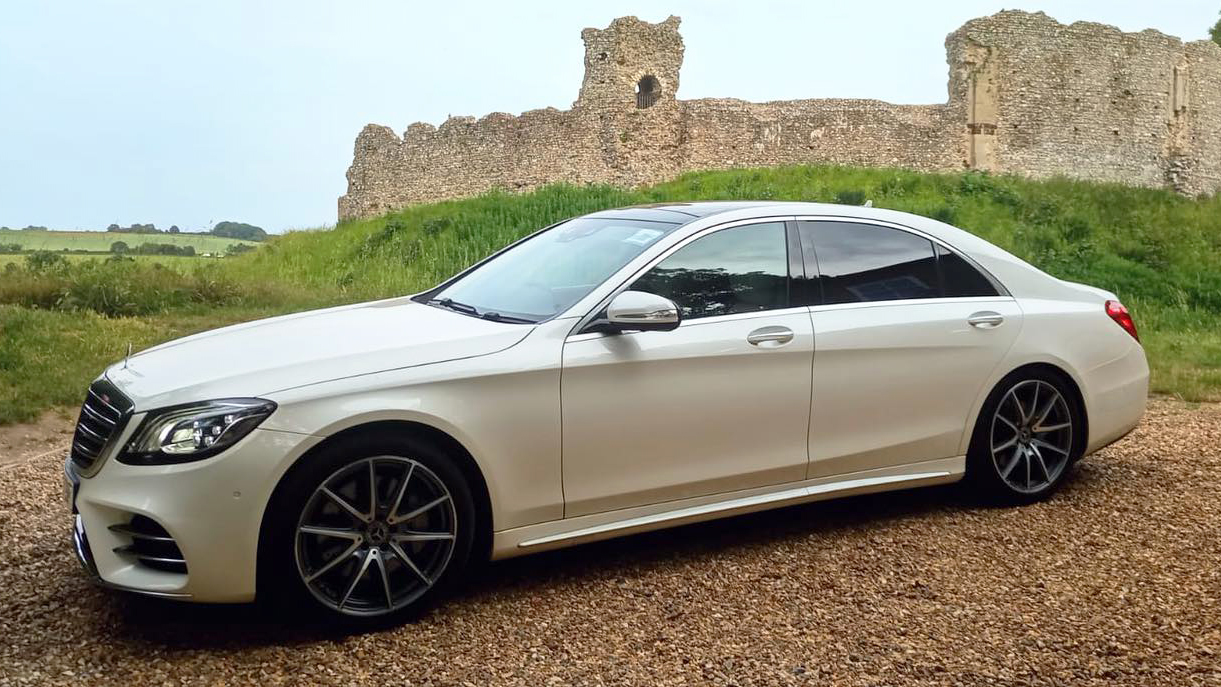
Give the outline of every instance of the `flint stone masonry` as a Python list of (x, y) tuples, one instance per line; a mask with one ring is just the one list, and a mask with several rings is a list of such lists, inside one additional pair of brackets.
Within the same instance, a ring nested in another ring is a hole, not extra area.
[(1106, 25), (1082, 22), (1064, 25), (1041, 13), (1006, 11), (970, 21), (946, 38), (950, 96), (946, 104), (896, 105), (874, 100), (819, 99), (754, 103), (733, 99), (676, 100), (684, 49), (677, 16), (655, 25), (632, 17), (615, 19), (607, 29), (584, 29), (585, 74), (577, 101), (570, 110), (540, 109), (514, 116), (497, 112), (481, 118), (451, 117), (439, 127), (412, 123), (401, 138), (388, 127), (370, 124), (357, 136), (346, 194), (338, 200), (339, 220), (373, 216), (416, 203), (470, 196), (493, 189), (520, 191), (559, 181), (633, 186), (667, 180), (687, 171), (809, 163), (829, 163), (935, 171), (974, 169), (1039, 177), (1060, 176), (1172, 189), (1195, 196), (1221, 189), (1221, 47), (1209, 41), (1188, 42), (1151, 30), (1128, 34)]

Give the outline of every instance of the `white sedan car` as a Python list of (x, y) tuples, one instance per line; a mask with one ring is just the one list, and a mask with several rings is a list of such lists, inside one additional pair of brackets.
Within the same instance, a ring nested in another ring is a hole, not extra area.
[(89, 387), (66, 468), (65, 492), (75, 517), (75, 545), (85, 569), (107, 587), (195, 601), (234, 602), (275, 595), (353, 622), (383, 622), (419, 611), (473, 563), (735, 514), (846, 495), (968, 480), (969, 487), (996, 500), (1021, 503), (1046, 497), (1063, 482), (1077, 459), (1121, 438), (1138, 423), (1145, 406), (1149, 370), (1132, 319), (1113, 293), (1056, 279), (967, 232), (922, 217), (880, 209), (799, 203), (683, 203), (602, 211), (535, 232), (426, 293), (240, 324), (160, 345), (115, 364)]

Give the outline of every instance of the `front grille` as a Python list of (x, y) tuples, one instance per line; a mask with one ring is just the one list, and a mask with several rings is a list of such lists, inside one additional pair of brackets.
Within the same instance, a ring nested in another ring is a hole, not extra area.
[(112, 440), (120, 434), (129, 417), (133, 403), (111, 383), (102, 378), (90, 385), (78, 419), (70, 453), (72, 462), (83, 471), (92, 467)]
[(142, 515), (135, 515), (127, 525), (113, 525), (108, 528), (113, 532), (130, 538), (131, 543), (113, 549), (114, 553), (133, 557), (137, 563), (156, 570), (183, 574), (187, 573), (187, 566), (182, 553), (175, 541), (164, 528), (152, 519)]

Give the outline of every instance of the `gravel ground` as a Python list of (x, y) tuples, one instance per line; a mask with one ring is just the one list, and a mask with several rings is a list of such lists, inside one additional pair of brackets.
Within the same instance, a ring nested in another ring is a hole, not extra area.
[(351, 684), (361, 682), (425, 684), (696, 684), (995, 685), (1058, 684), (1221, 685), (1221, 408), (1155, 400), (1143, 426), (1129, 438), (1082, 463), (1065, 489), (1050, 502), (1020, 509), (981, 508), (946, 487), (813, 504), (493, 564), (440, 608), (414, 624), (379, 633), (346, 637), (269, 618), (259, 606), (199, 606), (141, 599), (95, 589), (82, 576), (67, 546), (68, 519), (59, 501), (59, 455), (44, 455), (0, 469), (0, 684)]

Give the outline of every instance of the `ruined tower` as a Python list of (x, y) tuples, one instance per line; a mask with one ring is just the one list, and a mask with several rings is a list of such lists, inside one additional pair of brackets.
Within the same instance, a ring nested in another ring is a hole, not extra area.
[(584, 77), (575, 107), (607, 112), (673, 106), (679, 83), (679, 72), (683, 60), (684, 46), (679, 30), (680, 18), (671, 16), (663, 22), (652, 24), (633, 17), (616, 18), (606, 29), (586, 28), (580, 33), (585, 46)]
[(581, 35), (585, 46), (584, 77), (573, 113), (597, 129), (604, 164), (629, 184), (644, 183), (673, 175), (682, 166), (678, 159), (681, 110), (675, 95), (679, 85), (679, 74), (683, 59), (684, 47), (679, 30), (680, 18), (671, 16), (664, 21), (654, 24), (631, 17), (616, 18), (606, 29), (585, 28)]

